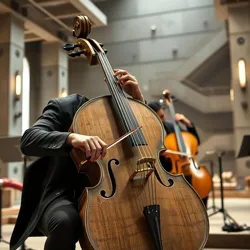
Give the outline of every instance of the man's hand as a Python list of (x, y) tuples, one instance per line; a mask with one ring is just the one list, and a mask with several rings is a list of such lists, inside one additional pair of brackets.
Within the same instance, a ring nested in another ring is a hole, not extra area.
[(125, 70), (119, 69), (114, 69), (114, 76), (118, 76), (118, 80), (121, 86), (127, 94), (131, 96), (135, 99), (142, 101), (144, 101), (144, 99), (139, 87), (139, 84), (136, 78)]
[(71, 145), (75, 148), (77, 148), (85, 152), (87, 158), (91, 156), (90, 162), (91, 161), (96, 161), (101, 155), (101, 159), (103, 159), (105, 157), (107, 150), (107, 144), (103, 141), (97, 136), (90, 136), (82, 135), (74, 133), (71, 133), (68, 137), (67, 143)]
[(190, 120), (189, 120), (182, 114), (177, 113), (175, 116), (175, 120), (178, 122), (180, 122), (184, 124), (188, 127), (192, 127), (192, 124)]

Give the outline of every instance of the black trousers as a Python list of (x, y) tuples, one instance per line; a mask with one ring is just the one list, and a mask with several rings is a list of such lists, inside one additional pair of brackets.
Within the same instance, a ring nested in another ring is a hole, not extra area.
[(47, 207), (40, 220), (37, 227), (45, 237), (47, 235), (47, 239), (45, 243), (44, 250), (75, 250), (75, 246), (82, 232), (82, 223), (75, 204), (66, 197), (62, 197), (55, 200)]

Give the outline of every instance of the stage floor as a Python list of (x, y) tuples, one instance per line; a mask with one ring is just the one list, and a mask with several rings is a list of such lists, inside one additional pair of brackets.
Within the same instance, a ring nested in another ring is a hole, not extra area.
[[(225, 198), (224, 202), (224, 206), (229, 215), (240, 225), (244, 225), (245, 224), (249, 226), (250, 228), (250, 198)], [(222, 231), (222, 227), (224, 223), (223, 219), (223, 215), (222, 213), (218, 213), (214, 215), (209, 217), (210, 227), (210, 233), (216, 233), (220, 234), (227, 233)], [(219, 208), (221, 208), (221, 201), (218, 197), (215, 200), (215, 206)], [(208, 208), (212, 206), (212, 203), (211, 198), (208, 203)], [(244, 231), (240, 233), (249, 234), (250, 236), (250, 231)], [(208, 214), (211, 214), (213, 211), (213, 209), (208, 209)]]
[[(223, 221), (223, 217), (221, 213), (216, 214), (216, 215), (209, 217), (210, 225), (210, 234), (208, 243), (206, 250), (212, 250), (216, 249), (216, 241), (220, 241), (220, 237), (227, 236), (231, 238), (235, 238), (236, 245), (238, 244), (239, 250), (244, 248), (240, 247), (241, 242), (236, 240), (238, 236), (246, 236), (250, 238), (250, 231), (246, 231), (234, 233), (229, 233), (222, 231)], [(225, 207), (227, 211), (236, 221), (240, 225), (246, 224), (250, 227), (250, 198), (225, 198)], [(29, 238), (26, 242), (27, 247), (31, 248), (35, 250), (43, 250), (43, 246), (45, 239), (44, 237), (39, 237), (35, 238)], [(8, 241), (13, 229), (13, 225), (3, 225), (3, 238)], [(9, 246), (0, 242), (0, 250), (9, 250)], [(220, 199), (216, 197), (215, 201), (215, 205), (220, 208)], [(250, 244), (250, 240), (248, 240), (249, 244), (245, 249), (250, 249)], [(77, 244), (76, 250), (81, 250), (80, 246)], [(209, 208), (212, 204), (210, 198), (208, 205)], [(213, 239), (213, 236), (217, 236), (216, 240)], [(211, 208), (208, 213), (213, 212)], [(237, 246), (234, 246), (234, 250), (236, 250)], [(230, 249), (225, 247), (226, 250)], [(224, 250), (221, 247), (220, 250)], [(233, 246), (230, 244), (231, 248)], [(212, 249), (211, 244), (213, 247)]]

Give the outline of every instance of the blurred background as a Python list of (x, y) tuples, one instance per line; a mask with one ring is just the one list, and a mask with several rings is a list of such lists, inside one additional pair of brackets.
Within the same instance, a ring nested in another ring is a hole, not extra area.
[[(87, 15), (92, 23), (92, 30), (89, 36), (103, 44), (113, 68), (126, 69), (137, 78), (145, 99), (149, 102), (155, 101), (163, 103), (162, 91), (167, 88), (176, 99), (174, 103), (176, 112), (182, 113), (195, 123), (201, 142), (196, 160), (207, 166), (210, 173), (212, 163), (214, 172), (213, 180), (217, 205), (221, 206), (219, 167), (217, 156), (208, 157), (208, 152), (223, 153), (222, 165), (226, 204), (240, 223), (250, 223), (249, 213), (250, 205), (250, 157), (237, 158), (245, 135), (250, 135), (250, 94), (249, 90), (250, 62), (250, 1), (244, 0), (109, 0), (0, 0), (0, 137), (0, 178), (7, 178), (22, 183), (23, 177), (24, 162), (16, 144), (8, 140), (8, 137), (18, 137), (35, 122), (50, 99), (66, 96), (75, 93), (83, 94), (89, 98), (109, 94), (100, 66), (90, 66), (84, 56), (71, 58), (63, 48), (66, 43), (73, 43), (72, 28), (73, 18), (79, 15)], [(18, 211), (21, 193), (15, 189), (3, 189), (3, 212), (6, 237), (9, 237)], [(222, 234), (221, 226), (223, 223), (222, 214), (210, 217), (214, 226), (214, 237)], [(221, 246), (222, 240), (217, 238), (217, 243), (209, 243), (208, 247), (226, 247), (230, 244), (228, 238), (223, 241), (228, 243)], [(167, 119), (172, 119), (167, 107), (162, 105)], [(244, 249), (250, 249), (250, 245), (243, 245)], [(212, 204), (212, 192), (208, 203)], [(28, 157), (27, 164), (34, 160)]]

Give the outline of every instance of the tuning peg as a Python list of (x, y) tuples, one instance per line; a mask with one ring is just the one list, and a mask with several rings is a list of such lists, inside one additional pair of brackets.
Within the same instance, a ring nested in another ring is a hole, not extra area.
[(106, 54), (108, 52), (107, 49), (103, 49), (103, 50), (105, 53)]
[(73, 57), (78, 56), (79, 56), (84, 53), (81, 51), (74, 51), (70, 53), (69, 52), (69, 56)]
[(74, 49), (75, 48), (80, 46), (77, 44), (67, 44), (63, 47), (64, 49), (65, 50), (69, 51)]
[(103, 49), (104, 44), (100, 43), (99, 44)]

